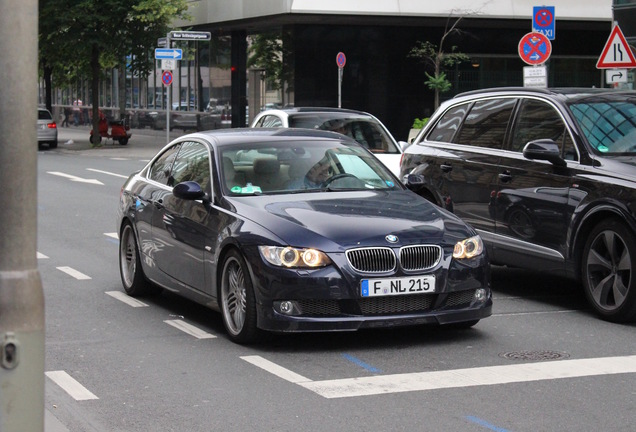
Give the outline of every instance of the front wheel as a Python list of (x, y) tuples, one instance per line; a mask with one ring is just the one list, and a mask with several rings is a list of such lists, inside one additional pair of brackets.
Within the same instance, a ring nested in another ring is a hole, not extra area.
[(119, 140), (119, 144), (122, 145), (127, 145), (128, 141), (128, 138), (120, 138)]
[(582, 278), (585, 294), (588, 300), (599, 315), (606, 320), (614, 322), (628, 322), (636, 320), (636, 281), (634, 263), (636, 256), (636, 245), (634, 235), (626, 225), (617, 219), (612, 218), (599, 223), (591, 232), (585, 245), (582, 258)]
[(244, 344), (256, 341), (258, 334), (256, 323), (256, 305), (253, 285), (245, 261), (237, 251), (231, 250), (224, 262), (220, 288), (221, 306), (224, 325), (231, 340), (235, 342)]

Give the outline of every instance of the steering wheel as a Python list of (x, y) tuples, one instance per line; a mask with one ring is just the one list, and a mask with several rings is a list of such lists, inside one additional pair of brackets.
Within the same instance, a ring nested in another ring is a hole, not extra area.
[(345, 178), (352, 178), (358, 181), (359, 183), (360, 179), (359, 178), (352, 174), (348, 173), (342, 173), (331, 177), (326, 180), (323, 184), (324, 187), (328, 186), (333, 182), (340, 179)]

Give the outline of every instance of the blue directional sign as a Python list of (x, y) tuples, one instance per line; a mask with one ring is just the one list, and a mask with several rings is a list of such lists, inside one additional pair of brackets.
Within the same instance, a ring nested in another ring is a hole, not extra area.
[(555, 40), (555, 6), (535, 6), (533, 9), (533, 24), (532, 26), (533, 32), (541, 33), (550, 40)]
[(182, 60), (182, 49), (155, 48), (155, 59), (165, 59)]

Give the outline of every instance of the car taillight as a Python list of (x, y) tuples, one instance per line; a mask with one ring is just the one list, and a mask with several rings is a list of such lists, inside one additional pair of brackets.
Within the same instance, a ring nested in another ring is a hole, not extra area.
[(49, 123), (48, 122), (47, 127), (51, 129), (56, 129), (57, 127), (55, 122), (51, 122), (53, 123)]

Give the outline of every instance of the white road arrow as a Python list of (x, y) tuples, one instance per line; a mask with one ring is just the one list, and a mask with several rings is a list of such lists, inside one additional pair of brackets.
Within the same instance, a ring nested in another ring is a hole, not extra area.
[(69, 174), (58, 172), (46, 172), (49, 174), (67, 178), (72, 181), (100, 185), (104, 185), (103, 183), (96, 179), (86, 179), (74, 176)]

